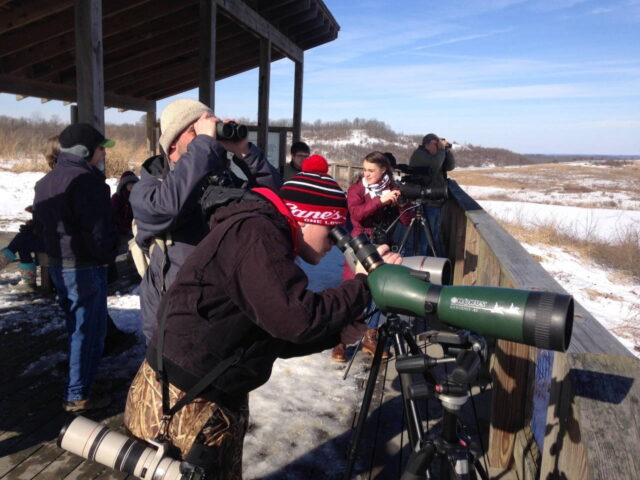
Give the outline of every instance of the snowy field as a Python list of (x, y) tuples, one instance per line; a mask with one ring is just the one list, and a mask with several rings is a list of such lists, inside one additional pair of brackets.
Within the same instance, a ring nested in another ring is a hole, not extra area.
[[(356, 362), (346, 382), (341, 379), (345, 366), (330, 361), (330, 351), (308, 357), (275, 362), (272, 380), (250, 395), (251, 426), (245, 442), (245, 470), (245, 479), (283, 478), (284, 467), (301, 458), (310, 463), (316, 462), (319, 470), (339, 472), (343, 466), (345, 452), (337, 451), (325, 440), (347, 435), (351, 427), (348, 413), (361, 394), (355, 384), (367, 376), (367, 361)], [(567, 250), (543, 245), (525, 245), (526, 250), (542, 260), (542, 265), (570, 293), (633, 352), (640, 357), (640, 285), (620, 282), (615, 273), (590, 264)], [(605, 235), (613, 229), (637, 228), (640, 220), (640, 210), (587, 209), (575, 206), (561, 207), (531, 203), (518, 198), (516, 202), (480, 200), (480, 204), (495, 217), (508, 219), (511, 215), (532, 224), (552, 218), (568, 222), (559, 224), (577, 234)], [(10, 285), (18, 281), (17, 272), (1, 272), (0, 309), (21, 313), (0, 316), (0, 331), (23, 329), (26, 321), (40, 334), (63, 330), (63, 319), (57, 306), (49, 299), (37, 299), (24, 305), (10, 290)], [(0, 171), (0, 230), (17, 231), (20, 223), (30, 217), (23, 209), (32, 202), (34, 185), (43, 173), (15, 173)], [(140, 341), (136, 347), (119, 355), (108, 370), (103, 366), (103, 375), (118, 377), (122, 371), (135, 369), (144, 353), (139, 317), (137, 288), (109, 297), (110, 314), (121, 328), (138, 333)], [(341, 274), (341, 256), (335, 248), (318, 267), (303, 267), (317, 269), (311, 278), (311, 288), (318, 290), (339, 283)], [(65, 355), (61, 353), (55, 358), (46, 358), (26, 367), (23, 375), (52, 368), (64, 360)], [(109, 180), (113, 192), (116, 180)], [(473, 195), (473, 188), (463, 187)]]

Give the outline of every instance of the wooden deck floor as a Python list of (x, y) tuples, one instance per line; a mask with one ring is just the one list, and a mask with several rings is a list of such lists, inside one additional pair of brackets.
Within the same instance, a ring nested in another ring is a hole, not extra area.
[[(22, 322), (21, 328), (7, 329), (1, 332), (0, 364), (3, 368), (0, 383), (0, 480), (25, 480), (94, 479), (109, 480), (133, 478), (63, 451), (55, 445), (60, 428), (71, 418), (61, 410), (61, 393), (64, 388), (66, 335), (62, 329), (54, 329), (45, 333)], [(409, 454), (408, 441), (403, 422), (399, 382), (392, 359), (384, 364), (378, 377), (369, 416), (352, 479), (398, 479)], [(87, 416), (115, 428), (122, 426), (122, 413), (129, 384), (140, 362), (131, 361), (120, 366), (112, 391), (114, 402), (107, 409)], [(342, 478), (306, 470), (304, 460), (294, 460), (290, 465), (268, 478), (307, 479)], [(474, 394), (475, 406), (479, 416), (479, 431), (487, 432), (490, 390)], [(431, 420), (428, 425), (437, 429), (439, 412), (436, 403), (432, 401), (422, 407)], [(0, 315), (29, 315), (28, 305), (12, 305), (0, 308)], [(464, 411), (464, 421), (474, 439), (478, 439), (478, 427), (470, 419), (472, 415), (471, 404), (466, 404)], [(335, 443), (336, 450), (346, 452), (353, 431), (346, 431), (342, 436), (328, 441)], [(61, 314), (53, 304), (53, 300), (34, 297), (29, 303), (48, 302), (52, 308), (43, 310), (53, 316)], [(506, 480), (518, 479), (514, 472), (491, 471), (491, 477)], [(25, 372), (25, 365), (38, 366), (38, 362), (56, 364), (42, 369), (43, 373)], [(345, 423), (353, 420), (360, 405), (355, 404)], [(356, 362), (370, 363), (370, 357), (358, 355)], [(138, 345), (137, 355), (141, 358), (145, 347)], [(486, 449), (486, 433), (483, 442)]]

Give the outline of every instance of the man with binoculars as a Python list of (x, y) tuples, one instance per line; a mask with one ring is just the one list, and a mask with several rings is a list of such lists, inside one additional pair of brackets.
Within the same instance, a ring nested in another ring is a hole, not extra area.
[[(443, 138), (439, 138), (436, 134), (431, 133), (424, 136), (421, 143), (411, 156), (409, 162), (410, 167), (419, 169), (428, 172), (421, 175), (421, 180), (424, 187), (432, 189), (441, 189), (447, 186), (447, 172), (455, 169), (455, 160), (451, 150), (452, 145)], [(441, 257), (445, 256), (444, 247), (440, 231), (441, 217), (441, 207), (445, 200), (446, 196), (439, 200), (431, 200), (429, 205), (425, 205), (424, 214), (428, 221), (430, 229), (434, 237), (435, 247), (437, 251), (435, 256)], [(417, 247), (420, 255), (426, 255), (426, 243)]]
[(133, 188), (130, 198), (137, 230), (135, 240), (144, 252), (148, 252), (149, 261), (141, 283), (140, 299), (143, 330), (148, 342), (156, 328), (156, 311), (163, 295), (172, 283), (178, 271), (193, 248), (205, 237), (209, 230), (200, 202), (205, 187), (211, 177), (230, 175), (227, 151), (234, 155), (233, 161), (259, 186), (277, 190), (282, 184), (280, 175), (258, 148), (246, 140), (246, 127), (224, 123), (205, 105), (193, 99), (177, 99), (165, 107), (160, 118), (161, 135), (159, 141), (163, 154), (146, 159), (141, 170), (141, 179)]

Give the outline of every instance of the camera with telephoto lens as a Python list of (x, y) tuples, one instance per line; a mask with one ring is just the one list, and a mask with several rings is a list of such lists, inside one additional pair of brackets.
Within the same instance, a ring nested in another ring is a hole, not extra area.
[(151, 441), (147, 443), (120, 433), (103, 424), (81, 416), (77, 416), (65, 424), (61, 430), (56, 444), (61, 448), (86, 459), (145, 480), (206, 480), (209, 465), (204, 466), (192, 461), (202, 459), (201, 448), (193, 447), (183, 462), (168, 455), (170, 444)]
[(429, 187), (424, 184), (424, 177), (433, 175), (431, 167), (414, 167), (404, 164), (397, 164), (396, 169), (405, 174), (396, 183), (400, 191), (403, 198), (409, 201), (440, 202), (448, 199), (448, 188), (446, 183), (440, 187)]
[(232, 121), (227, 122), (218, 122), (216, 125), (216, 137), (218, 140), (229, 141), (238, 141), (243, 140), (247, 137), (248, 133), (248, 128), (244, 125), (238, 124)]

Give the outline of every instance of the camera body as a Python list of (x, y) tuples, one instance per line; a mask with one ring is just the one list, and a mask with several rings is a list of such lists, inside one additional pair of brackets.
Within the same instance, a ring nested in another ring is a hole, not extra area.
[(227, 122), (218, 122), (216, 125), (216, 137), (218, 140), (229, 141), (237, 141), (244, 140), (248, 134), (248, 130), (246, 126), (237, 123), (232, 121)]

